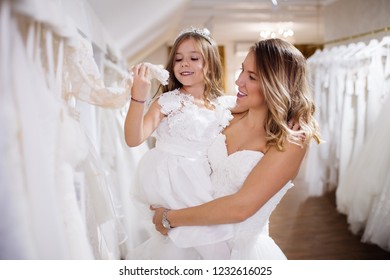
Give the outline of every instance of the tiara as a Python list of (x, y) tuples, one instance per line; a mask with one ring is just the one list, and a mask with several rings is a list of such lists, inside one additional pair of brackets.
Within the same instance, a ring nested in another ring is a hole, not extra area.
[(182, 36), (184, 34), (191, 33), (195, 33), (200, 35), (206, 39), (210, 44), (212, 41), (212, 40), (210, 36), (211, 34), (211, 32), (206, 28), (201, 29), (190, 26), (192, 27), (188, 28), (187, 28), (183, 30), (180, 32), (178, 37)]

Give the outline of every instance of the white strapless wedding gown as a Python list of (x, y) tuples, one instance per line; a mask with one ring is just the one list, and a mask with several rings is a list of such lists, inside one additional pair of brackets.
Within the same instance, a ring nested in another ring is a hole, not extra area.
[[(269, 218), (275, 208), (289, 188), (294, 185), (289, 182), (277, 193), (260, 209), (252, 216), (243, 222), (234, 225), (234, 236), (228, 242), (231, 252), (231, 259), (241, 259), (245, 260), (252, 259), (264, 259), (268, 260), (275, 259), (286, 259), (285, 255), (270, 236), (268, 230)], [(211, 178), (215, 191), (214, 196), (215, 198), (235, 193), (240, 189), (248, 175), (254, 167), (263, 156), (262, 152), (247, 150), (239, 151), (229, 155), (226, 148), (226, 140), (224, 135), (220, 134), (210, 148), (208, 154), (211, 167), (213, 171)]]

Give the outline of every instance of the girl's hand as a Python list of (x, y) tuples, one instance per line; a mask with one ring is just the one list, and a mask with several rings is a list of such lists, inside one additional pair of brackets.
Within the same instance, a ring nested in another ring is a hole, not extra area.
[(166, 210), (166, 208), (160, 207), (156, 208), (152, 206), (150, 206), (150, 209), (155, 212), (154, 213), (153, 220), (153, 224), (155, 225), (155, 229), (159, 232), (164, 235), (167, 235), (168, 233), (168, 229), (164, 228), (162, 224), (162, 218), (164, 210)]
[(132, 70), (133, 74), (133, 80), (131, 92), (131, 97), (135, 99), (140, 101), (144, 101), (146, 100), (151, 88), (151, 85), (150, 70), (147, 64), (142, 63), (137, 65), (133, 66)]

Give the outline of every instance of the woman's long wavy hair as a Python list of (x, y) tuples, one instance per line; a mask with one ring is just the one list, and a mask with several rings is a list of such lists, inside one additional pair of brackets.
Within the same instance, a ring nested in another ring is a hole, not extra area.
[(200, 34), (194, 31), (189, 31), (181, 34), (176, 39), (170, 52), (166, 69), (169, 73), (170, 77), (167, 85), (163, 87), (162, 91), (165, 92), (179, 88), (183, 86), (177, 79), (174, 74), (175, 56), (178, 48), (183, 41), (193, 38), (204, 60), (203, 73), (205, 83), (204, 96), (205, 101), (212, 100), (220, 96), (224, 95), (223, 86), (223, 70), (220, 56), (217, 45), (211, 37)]
[[(268, 112), (265, 123), (265, 128), (267, 135), (267, 145), (276, 145), (279, 150), (283, 150), (285, 140), (302, 145), (302, 139), (306, 143), (313, 139), (320, 144), (319, 127), (314, 117), (315, 107), (311, 94), (311, 90), (309, 85), (306, 60), (300, 51), (291, 44), (281, 39), (268, 39), (257, 42), (250, 50), (254, 52), (256, 61), (257, 72), (266, 102), (267, 102)], [(288, 121), (292, 121), (299, 124), (300, 130), (295, 132), (288, 127)]]

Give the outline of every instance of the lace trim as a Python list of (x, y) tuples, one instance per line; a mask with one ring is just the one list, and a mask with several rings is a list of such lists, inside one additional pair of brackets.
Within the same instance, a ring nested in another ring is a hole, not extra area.
[(161, 107), (160, 111), (165, 115), (170, 115), (178, 111), (183, 107), (188, 105), (193, 104), (194, 99), (191, 95), (187, 95), (182, 93), (177, 89), (176, 90), (164, 93), (159, 97), (158, 102)]
[(183, 94), (178, 89), (164, 93), (159, 97), (158, 102), (161, 107), (160, 111), (167, 116), (167, 121), (171, 135), (180, 136), (189, 140), (200, 140), (199, 137), (204, 137), (204, 131), (208, 129), (207, 137), (212, 138), (216, 137), (229, 123), (229, 122), (233, 117), (230, 111), (226, 107), (221, 105), (218, 101), (211, 103), (215, 106), (215, 110), (209, 110), (204, 108), (200, 108), (195, 104), (194, 97), (188, 94)]

